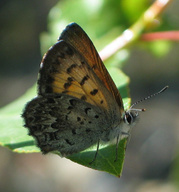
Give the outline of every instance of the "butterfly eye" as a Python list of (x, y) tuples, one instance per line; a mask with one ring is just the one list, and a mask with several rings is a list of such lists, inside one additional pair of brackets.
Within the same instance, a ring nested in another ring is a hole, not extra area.
[(128, 112), (126, 112), (124, 118), (124, 122), (129, 125), (133, 123), (136, 119), (138, 115), (138, 113)]
[(130, 113), (126, 113), (124, 117), (124, 120), (126, 124), (131, 124), (133, 122), (133, 118), (131, 114)]

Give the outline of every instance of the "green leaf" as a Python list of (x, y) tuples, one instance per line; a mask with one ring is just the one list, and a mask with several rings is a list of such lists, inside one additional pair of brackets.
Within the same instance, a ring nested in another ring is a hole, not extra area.
[(122, 170), (125, 152), (126, 143), (126, 139), (124, 139), (120, 141), (118, 148), (118, 157), (116, 161), (115, 162), (116, 156), (116, 145), (111, 145), (103, 147), (100, 148), (98, 152), (97, 156), (94, 162), (91, 163), (96, 153), (96, 149), (95, 147), (93, 151), (84, 150), (86, 151), (76, 154), (74, 154), (68, 157), (71, 160), (87, 167), (98, 170), (107, 172), (118, 177), (120, 177)]
[(39, 152), (40, 150), (36, 147), (34, 145), (34, 139), (30, 136), (27, 135), (28, 131), (23, 126), (23, 119), (21, 118), (21, 114), (23, 110), (25, 103), (33, 97), (35, 96), (35, 85), (34, 87), (30, 89), (27, 93), (15, 101), (8, 105), (2, 108), (1, 107), (0, 114), (0, 145), (8, 148), (15, 152), (23, 153), (35, 152)]

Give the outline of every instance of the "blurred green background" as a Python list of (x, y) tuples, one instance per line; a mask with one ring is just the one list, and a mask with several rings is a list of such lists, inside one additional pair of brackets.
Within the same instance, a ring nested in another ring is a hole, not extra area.
[[(148, 110), (144, 113), (140, 114), (141, 119), (132, 132), (132, 137), (127, 149), (122, 178), (119, 179), (106, 173), (98, 172), (74, 163), (66, 159), (62, 159), (55, 155), (42, 156), (41, 154), (16, 154), (4, 148), (0, 147), (0, 191), (14, 192), (35, 191), (61, 191), (72, 192), (92, 191), (105, 192), (110, 191), (137, 192), (160, 191), (165, 192), (172, 191), (179, 191), (177, 184), (179, 180), (179, 159), (178, 155), (179, 137), (179, 116), (178, 105), (179, 91), (178, 87), (179, 81), (179, 75), (178, 58), (179, 46), (178, 42), (142, 42), (138, 41), (127, 49), (121, 51), (114, 57), (104, 63), (120, 65), (123, 71), (131, 78), (130, 91), (133, 102), (159, 90), (166, 85), (171, 86), (166, 92), (155, 98), (142, 103), (138, 107), (143, 107)], [(74, 21), (81, 25), (94, 42), (99, 51), (108, 43), (136, 21), (140, 16), (149, 6), (154, 1), (140, 0), (110, 0), (112, 1), (102, 0), (91, 1), (85, 0), (65, 0), (60, 2), (56, 0), (23, 1), (11, 0), (1, 1), (0, 2), (0, 21), (1, 25), (0, 34), (0, 64), (1, 68), (0, 73), (0, 106), (4, 106), (19, 97), (36, 82), (40, 62), (42, 56), (47, 50), (56, 40), (60, 34), (62, 29), (68, 23)], [(170, 6), (162, 13), (161, 26), (150, 31), (161, 31), (178, 30), (179, 24), (178, 1), (173, 1)]]

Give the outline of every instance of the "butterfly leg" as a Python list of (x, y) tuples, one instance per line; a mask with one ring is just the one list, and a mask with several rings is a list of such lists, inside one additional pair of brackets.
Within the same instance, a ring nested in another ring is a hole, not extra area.
[(130, 140), (131, 136), (131, 134), (129, 133), (121, 132), (123, 133), (119, 133), (116, 140), (116, 157), (114, 161), (115, 163), (118, 159), (118, 149), (119, 143), (122, 138), (122, 136), (123, 136), (128, 139), (127, 140), (127, 141), (125, 149), (126, 150)]
[(122, 135), (124, 135), (127, 139), (127, 141), (125, 149), (126, 150), (131, 138), (131, 134), (129, 133), (124, 133), (123, 131)]
[(96, 159), (99, 149), (100, 138), (97, 143), (97, 147), (95, 155), (93, 159), (89, 164), (92, 164)]
[(115, 163), (118, 159), (118, 150), (119, 142), (121, 139), (121, 134), (119, 133), (116, 140), (116, 156), (114, 161)]

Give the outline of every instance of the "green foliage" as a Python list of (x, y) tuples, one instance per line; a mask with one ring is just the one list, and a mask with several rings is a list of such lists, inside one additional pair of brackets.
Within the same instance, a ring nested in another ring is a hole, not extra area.
[[(111, 1), (103, 0), (94, 1), (96, 0), (89, 1), (79, 0), (74, 1), (72, 0), (67, 1), (60, 1), (56, 6), (52, 8), (49, 14), (48, 33), (43, 33), (41, 36), (42, 48), (42, 52), (45, 53), (48, 48), (54, 43), (55, 43), (60, 33), (65, 27), (65, 26), (71, 22), (75, 22), (81, 26), (84, 29), (95, 44), (96, 48), (99, 50), (101, 49), (115, 38), (121, 34), (122, 32), (136, 21), (143, 11), (144, 12), (150, 4), (145, 1), (137, 1), (131, 0), (126, 2), (125, 0), (118, 1), (114, 0)], [(137, 8), (135, 10), (132, 5)], [(128, 12), (132, 10), (132, 12)]]
[(25, 105), (25, 103), (31, 99), (35, 96), (35, 85), (34, 87), (30, 89), (27, 93), (15, 101), (1, 109), (0, 112), (0, 145), (7, 147), (13, 151), (15, 152), (24, 153), (35, 152), (39, 152), (38, 148), (34, 146), (34, 141), (32, 137), (28, 136), (27, 131), (23, 126), (23, 121), (21, 117), (22, 112)]

